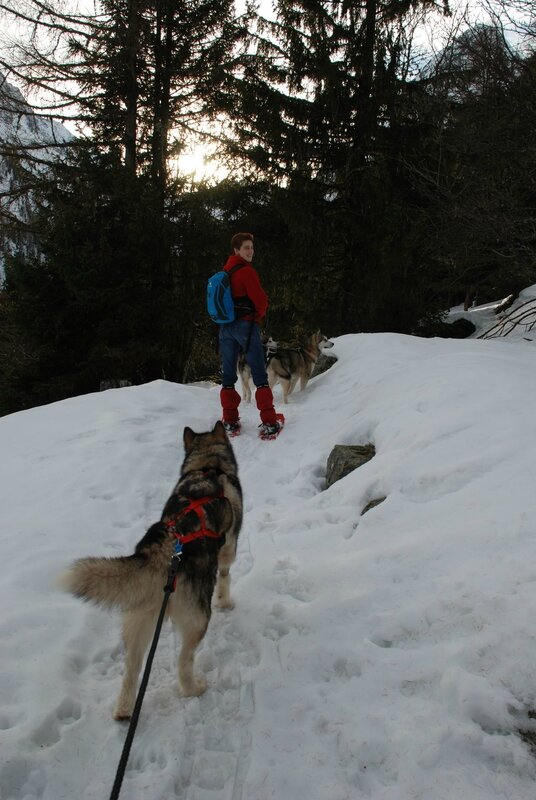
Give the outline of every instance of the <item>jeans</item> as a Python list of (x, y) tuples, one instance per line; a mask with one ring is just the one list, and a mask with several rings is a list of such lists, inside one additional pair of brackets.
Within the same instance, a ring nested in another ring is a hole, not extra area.
[[(244, 353), (247, 362), (250, 367), (253, 380), (256, 386), (262, 386), (268, 383), (265, 365), (265, 354), (260, 335), (259, 326), (251, 321), (241, 320), (235, 320), (234, 322), (221, 325), (219, 334), (220, 352), (222, 363), (222, 387), (233, 387), (237, 380), (237, 363), (240, 352)], [(246, 353), (247, 338), (249, 337), (249, 346)]]

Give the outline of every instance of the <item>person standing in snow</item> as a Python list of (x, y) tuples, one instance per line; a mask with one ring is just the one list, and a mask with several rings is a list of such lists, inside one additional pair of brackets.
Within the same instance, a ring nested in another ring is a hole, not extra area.
[(268, 307), (268, 298), (262, 286), (258, 275), (252, 264), (254, 252), (254, 236), (250, 233), (236, 233), (231, 240), (233, 251), (223, 268), (227, 272), (237, 266), (230, 276), (231, 291), (235, 307), (235, 321), (219, 326), (219, 345), (222, 364), (222, 384), (220, 399), (223, 412), (223, 424), (229, 434), (234, 435), (240, 431), (239, 413), (238, 408), (242, 398), (234, 388), (237, 380), (237, 363), (239, 355), (242, 351), (250, 368), (256, 388), (255, 399), (259, 411), (264, 434), (270, 435), (278, 433), (280, 426), (273, 403), (273, 395), (268, 383), (265, 362), (265, 353), (261, 339), (259, 326), (265, 315)]

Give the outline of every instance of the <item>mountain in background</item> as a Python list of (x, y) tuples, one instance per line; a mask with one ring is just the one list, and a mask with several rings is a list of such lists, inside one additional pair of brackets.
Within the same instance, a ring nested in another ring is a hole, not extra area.
[(74, 138), (64, 125), (52, 118), (37, 114), (18, 89), (9, 83), (5, 75), (0, 71), (0, 282), (4, 277), (5, 255), (22, 249), (27, 252), (35, 249), (35, 241), (25, 225), (30, 219), (34, 207), (33, 190), (35, 179), (47, 171), (49, 163), (59, 158), (65, 150), (64, 144)]

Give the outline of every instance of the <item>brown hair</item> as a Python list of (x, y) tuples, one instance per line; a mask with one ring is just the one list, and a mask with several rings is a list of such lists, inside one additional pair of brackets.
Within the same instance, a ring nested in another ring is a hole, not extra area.
[(231, 245), (233, 249), (239, 250), (242, 245), (245, 241), (250, 241), (254, 242), (254, 238), (253, 234), (244, 232), (234, 234), (231, 240)]

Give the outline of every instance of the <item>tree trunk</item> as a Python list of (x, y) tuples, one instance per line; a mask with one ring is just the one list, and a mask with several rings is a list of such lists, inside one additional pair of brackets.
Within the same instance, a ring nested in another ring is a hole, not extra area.
[[(164, 201), (168, 175), (168, 140), (170, 121), (171, 64), (173, 49), (173, 34), (174, 12), (173, 3), (169, 1), (158, 4), (157, 13), (157, 25), (155, 47), (155, 80), (151, 153), (152, 158), (151, 173), (153, 183), (162, 204)], [(166, 6), (164, 12), (162, 6)]]
[(126, 40), (126, 84), (125, 101), (126, 105), (124, 138), (125, 150), (125, 166), (132, 175), (136, 175), (137, 167), (137, 133), (138, 99), (139, 92), (137, 68), (139, 41), (139, 0), (129, 0)]

